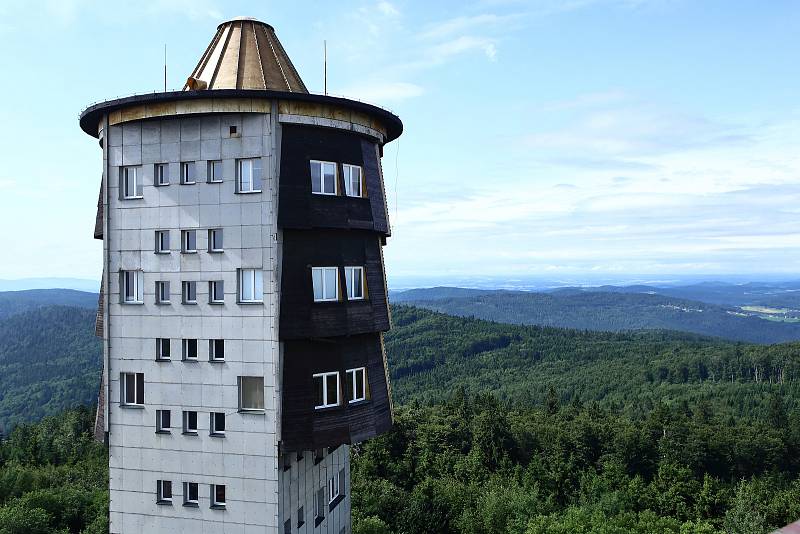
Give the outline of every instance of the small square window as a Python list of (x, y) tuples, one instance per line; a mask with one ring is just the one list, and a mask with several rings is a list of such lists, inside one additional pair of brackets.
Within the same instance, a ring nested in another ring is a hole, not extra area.
[(239, 398), (239, 411), (264, 411), (264, 381), (263, 377), (247, 376), (238, 376)]
[(144, 405), (144, 373), (120, 373), (120, 380), (121, 404), (124, 406), (139, 406)]
[(224, 339), (209, 339), (209, 361), (224, 361), (225, 357), (225, 344)]
[(364, 268), (360, 266), (348, 266), (344, 268), (345, 274), (347, 293), (348, 300), (363, 300), (365, 297), (365, 285)]
[(330, 195), (338, 195), (338, 187), (337, 166), (334, 162), (311, 160), (310, 164), (312, 192), (313, 194)]
[(156, 433), (170, 433), (171, 429), (171, 410), (156, 410)]
[(155, 164), (154, 169), (154, 185), (159, 186), (164, 186), (169, 185), (169, 165), (165, 163), (160, 164)]
[(217, 281), (209, 281), (209, 303), (214, 304), (224, 304), (224, 283), (221, 279)]
[(339, 372), (329, 372), (325, 373), (313, 374), (316, 392), (316, 400), (315, 409), (323, 409), (338, 406), (340, 403), (340, 395)]
[(263, 272), (259, 269), (239, 269), (239, 303), (259, 303), (263, 302)]
[(223, 252), (223, 231), (220, 227), (215, 229), (209, 229), (208, 234), (208, 252)]
[(166, 338), (156, 338), (156, 360), (171, 360), (171, 344), (170, 339)]
[(237, 133), (237, 126), (233, 125), (230, 125), (229, 128), (229, 134), (232, 135), (236, 135)]
[(336, 499), (341, 495), (340, 477), (340, 473), (336, 472), (328, 481), (328, 486), (329, 504), (333, 504)]
[(352, 197), (364, 197), (362, 174), (362, 168), (358, 166), (346, 164), (343, 164), (343, 169), (345, 189), (345, 195)]
[(198, 415), (196, 411), (183, 411), (183, 433), (185, 434), (196, 435), (198, 432), (198, 427), (197, 423)]
[(199, 502), (199, 484), (195, 482), (183, 482), (184, 506), (198, 506)]
[(226, 505), (226, 486), (218, 484), (212, 484), (210, 490), (211, 488), (211, 508), (224, 508)]
[(169, 230), (156, 230), (155, 233), (155, 253), (160, 254), (170, 254), (170, 249)]
[(185, 281), (182, 284), (183, 304), (197, 304), (197, 283), (194, 281)]
[(326, 503), (325, 500), (325, 487), (318, 489), (316, 493), (315, 504), (315, 526), (319, 526), (320, 523), (324, 520)]
[(196, 230), (183, 230), (182, 233), (182, 253), (197, 253), (197, 234)]
[(137, 166), (129, 166), (125, 167), (120, 167), (120, 191), (121, 189), (123, 199), (138, 199), (143, 198), (143, 188), (141, 168)]
[(198, 343), (198, 339), (182, 339), (182, 356), (184, 360), (197, 360), (198, 355), (197, 353)]
[(238, 159), (236, 163), (237, 173), (237, 192), (242, 193), (254, 193), (261, 192), (262, 181), (261, 174), (261, 158)]
[(129, 271), (120, 271), (120, 280), (122, 288), (122, 302), (126, 304), (140, 304), (143, 302), (142, 295), (142, 291), (143, 275), (142, 271), (133, 270)]
[(207, 183), (219, 183), (223, 182), (223, 166), (221, 160), (208, 160), (207, 175)]
[(157, 480), (157, 504), (172, 504), (172, 485), (171, 481), (161, 480)]
[(158, 281), (155, 283), (156, 301), (157, 304), (170, 304), (170, 285), (169, 281)]
[(366, 367), (359, 367), (361, 368), (349, 369), (346, 372), (347, 376), (348, 398), (348, 403), (354, 403), (366, 400), (367, 396), (367, 392)]
[(225, 432), (225, 413), (219, 412), (210, 412), (210, 434), (213, 436), (224, 436)]
[(183, 162), (180, 164), (181, 174), (181, 184), (185, 184), (188, 185), (196, 183), (195, 162)]
[(312, 281), (314, 301), (316, 302), (339, 301), (339, 280), (337, 267), (312, 267)]

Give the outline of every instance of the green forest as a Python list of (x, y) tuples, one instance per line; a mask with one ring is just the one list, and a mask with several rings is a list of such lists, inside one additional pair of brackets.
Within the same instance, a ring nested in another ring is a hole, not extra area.
[(105, 447), (92, 439), (90, 433), (94, 420), (94, 408), (80, 408), (47, 417), (34, 424), (19, 424), (0, 444), (0, 534), (108, 534), (108, 457)]
[[(385, 337), (395, 403), (395, 428), (387, 434), (353, 448), (352, 508), (355, 534), (648, 532), (756, 534), (800, 519), (800, 396), (800, 344), (753, 345), (671, 331), (615, 333), (496, 323), (399, 305), (392, 308), (393, 328)], [(107, 452), (90, 438), (94, 412), (89, 408), (63, 409), (95, 401), (100, 352), (92, 331), (93, 310), (49, 305), (0, 318), (0, 412), (8, 426), (0, 446), (0, 534), (107, 532)]]
[(540, 407), (511, 406), (487, 394), (470, 395), (456, 389), (449, 401), (429, 407), (415, 403), (399, 408), (392, 432), (352, 448), (354, 534), (436, 534), (459, 533), (481, 534), (598, 533), (762, 534), (800, 518), (800, 420), (796, 412), (788, 414), (780, 394), (770, 396), (767, 416), (760, 420), (735, 418), (717, 413), (707, 405), (659, 404), (640, 419), (616, 414), (593, 402), (561, 405), (553, 389)]

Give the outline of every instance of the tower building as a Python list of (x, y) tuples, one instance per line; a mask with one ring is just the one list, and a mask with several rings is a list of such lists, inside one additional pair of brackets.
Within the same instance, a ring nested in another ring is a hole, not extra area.
[(81, 113), (80, 128), (98, 139), (102, 152), (102, 177), (94, 237), (103, 240), (104, 269), (97, 326), (105, 350), (96, 432), (108, 444), (110, 469), (110, 533), (350, 533), (349, 446), (387, 431), (392, 423), (392, 407), (382, 333), (390, 327), (382, 248), (390, 234), (380, 160), (384, 145), (402, 134), (402, 122), (389, 111), (353, 100), (309, 93), (270, 25), (242, 17), (221, 24), (181, 91), (137, 95), (92, 105)]

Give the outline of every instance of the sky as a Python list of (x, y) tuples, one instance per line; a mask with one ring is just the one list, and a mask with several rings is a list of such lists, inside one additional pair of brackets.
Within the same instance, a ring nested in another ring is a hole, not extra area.
[(677, 274), (688, 276), (726, 275), (795, 277), (800, 270), (800, 1), (589, 0), (484, 0), (464, 1), (342, 0), (335, 2), (192, 0), (52, 0), (33, 3), (2, 0), (0, 7), (2, 94), (0, 101), (0, 223), (3, 237), (0, 278), (47, 277), (100, 278), (102, 245), (92, 237), (102, 158), (97, 143), (78, 128), (78, 114), (92, 102), (163, 89), (163, 53), (168, 46), (168, 88), (179, 90), (222, 21), (244, 14), (271, 23), (311, 92), (323, 91), (323, 39), (328, 41), (328, 92), (377, 104), (399, 114), (406, 128), (401, 138), (385, 147), (383, 166), (393, 233), (384, 252), (390, 281), (414, 277), (573, 277)]

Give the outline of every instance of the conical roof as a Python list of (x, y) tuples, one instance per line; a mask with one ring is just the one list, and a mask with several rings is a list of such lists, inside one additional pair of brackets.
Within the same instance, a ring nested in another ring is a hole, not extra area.
[(272, 26), (251, 18), (240, 17), (220, 24), (214, 37), (184, 86), (184, 90), (244, 89), (285, 91), (290, 92), (308, 93), (307, 89), (277, 37)]

